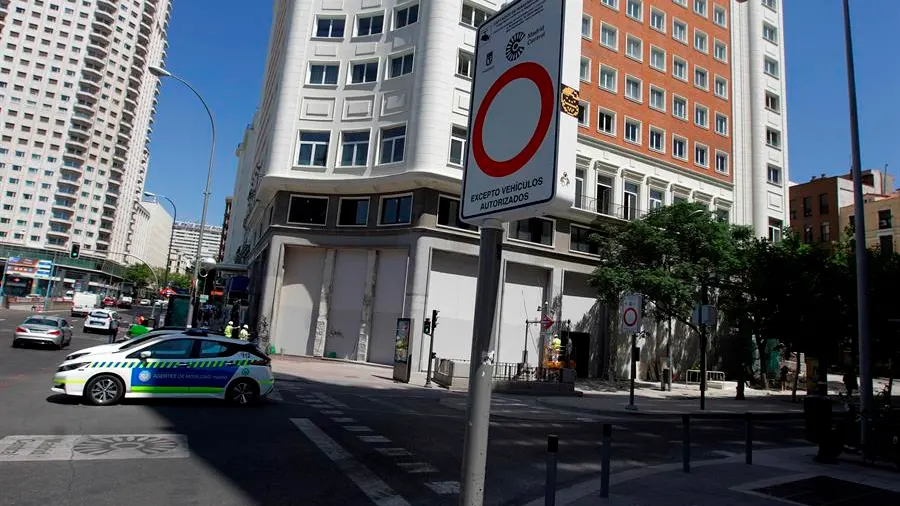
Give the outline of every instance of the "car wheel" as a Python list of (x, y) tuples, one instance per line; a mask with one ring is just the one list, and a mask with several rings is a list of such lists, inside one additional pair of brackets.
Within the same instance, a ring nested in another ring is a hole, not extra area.
[(109, 374), (103, 374), (93, 378), (87, 383), (84, 393), (85, 399), (91, 404), (99, 406), (104, 406), (118, 403), (124, 395), (124, 384), (121, 379), (116, 376)]
[(259, 389), (256, 383), (252, 380), (245, 378), (241, 378), (232, 383), (227, 390), (226, 395), (226, 399), (232, 404), (244, 406), (254, 404), (259, 400)]
[(19, 342), (19, 341), (14, 339), (12, 342), (12, 347), (14, 348), (18, 348), (20, 343)]

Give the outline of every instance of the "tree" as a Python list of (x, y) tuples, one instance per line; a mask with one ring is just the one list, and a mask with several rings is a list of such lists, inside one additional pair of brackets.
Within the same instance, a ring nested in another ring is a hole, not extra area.
[(137, 289), (146, 287), (150, 284), (155, 282), (154, 273), (145, 264), (140, 263), (138, 264), (129, 265), (126, 269), (124, 275), (124, 280), (133, 283)]
[(190, 275), (174, 272), (170, 272), (168, 285), (175, 289), (189, 289), (191, 282), (191, 277)]

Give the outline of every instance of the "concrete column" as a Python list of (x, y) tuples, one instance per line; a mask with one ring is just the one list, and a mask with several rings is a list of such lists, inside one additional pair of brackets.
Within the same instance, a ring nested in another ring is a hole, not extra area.
[(407, 288), (403, 316), (411, 319), (411, 333), (409, 347), (409, 358), (418, 357), (416, 364), (410, 365), (420, 372), (427, 364), (422, 354), (427, 352), (422, 345), (423, 341), (422, 327), (425, 311), (429, 270), (431, 261), (431, 247), (423, 237), (417, 237), (410, 251), (407, 275)]
[(368, 251), (366, 273), (366, 283), (364, 289), (363, 303), (356, 356), (354, 360), (361, 361), (366, 361), (368, 357), (368, 347), (371, 331), (374, 313), (374, 294), (377, 281), (378, 259), (378, 250), (373, 249)]
[(323, 271), (323, 278), (319, 301), (319, 308), (316, 323), (313, 352), (313, 356), (324, 357), (325, 344), (328, 335), (329, 323), (330, 301), (332, 293), (333, 278), (336, 252), (338, 250), (332, 249), (328, 249), (326, 253)]

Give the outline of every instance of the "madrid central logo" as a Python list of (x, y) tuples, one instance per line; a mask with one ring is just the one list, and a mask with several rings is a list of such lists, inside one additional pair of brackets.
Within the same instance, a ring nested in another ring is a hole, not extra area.
[(516, 32), (509, 40), (505, 52), (506, 58), (510, 61), (515, 61), (521, 56), (525, 49), (525, 48), (522, 42), (525, 37), (525, 32)]

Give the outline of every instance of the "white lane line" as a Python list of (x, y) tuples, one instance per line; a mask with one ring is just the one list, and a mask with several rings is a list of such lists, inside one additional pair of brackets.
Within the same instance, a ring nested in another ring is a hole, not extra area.
[(349, 453), (308, 419), (301, 419), (293, 418), (292, 422), (302, 432), (332, 461), (336, 464), (339, 469), (377, 506), (409, 506), (409, 504), (403, 497), (399, 495), (371, 471), (352, 457)]
[(322, 401), (336, 408), (348, 408), (349, 406), (339, 401), (328, 395), (321, 393), (316, 392), (312, 394)]
[(438, 469), (425, 462), (400, 462), (396, 464), (402, 469), (408, 473), (415, 474), (433, 473), (438, 472)]
[(278, 402), (282, 402), (284, 400), (281, 394), (278, 390), (274, 390), (267, 396), (269, 400)]
[(412, 453), (407, 450), (403, 448), (376, 448), (375, 450), (385, 456), (390, 457), (405, 457), (412, 456)]
[(368, 401), (373, 403), (379, 405), (389, 408), (390, 410), (405, 414), (415, 415), (419, 415), (420, 413), (414, 410), (401, 406), (396, 403), (390, 403), (376, 398), (371, 396), (364, 396), (359, 394), (355, 394), (358, 396), (363, 398)]
[(376, 435), (374, 436), (358, 436), (361, 441), (368, 443), (389, 443), (392, 441), (384, 436)]
[(342, 427), (346, 430), (352, 432), (372, 432), (372, 429), (366, 426), (353, 426), (349, 425)]
[(332, 418), (332, 421), (343, 424), (344, 423), (354, 423), (356, 420), (354, 418), (342, 417), (335, 417), (337, 418)]
[(460, 485), (458, 481), (446, 481), (442, 482), (428, 482), (424, 484), (434, 492), (440, 495), (459, 494), (460, 490)]
[(322, 404), (306, 404), (310, 407), (316, 409), (320, 409), (320, 410), (329, 408), (330, 406)]
[(323, 410), (321, 414), (333, 416), (334, 415), (340, 415), (344, 414), (343, 411), (337, 410)]

